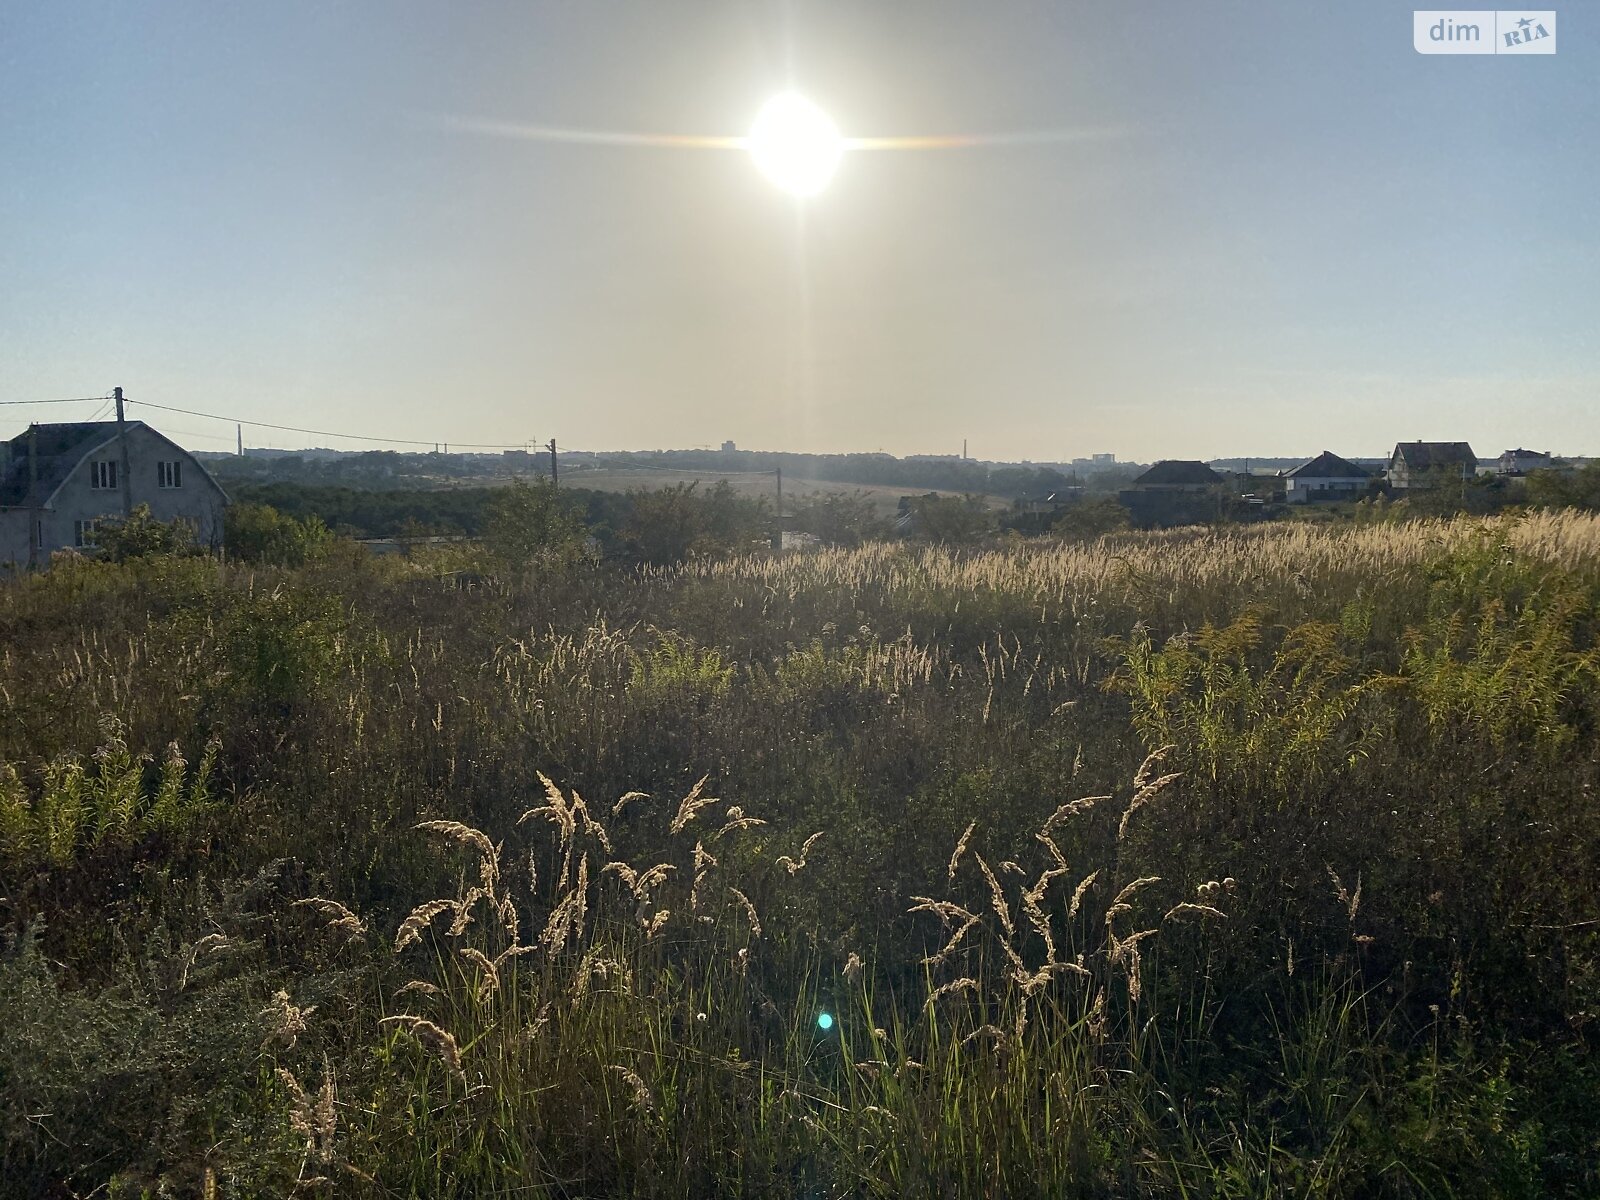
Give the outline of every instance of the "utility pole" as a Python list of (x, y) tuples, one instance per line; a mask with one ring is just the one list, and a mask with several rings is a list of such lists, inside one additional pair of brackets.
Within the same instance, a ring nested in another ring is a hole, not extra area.
[(131, 517), (132, 509), (130, 463), (125, 420), (123, 389), (119, 386), (113, 389), (120, 454), (120, 472), (122, 476), (120, 483), (123, 501), (123, 513), (125, 519)]
[(30, 507), (28, 537), (30, 570), (36, 566), (41, 542), (40, 533), (41, 520), (37, 492), (37, 423), (31, 423), (29, 430), (29, 494)]
[(552, 437), (548, 443), (548, 447), (550, 454), (551, 465), (552, 487), (558, 486), (558, 470), (557, 447), (556, 440)]
[(237, 456), (243, 458), (242, 430), (242, 424), (236, 424), (237, 448)]
[(777, 515), (773, 546), (775, 553), (781, 555), (783, 548), (783, 509), (782, 476), (781, 465), (776, 470), (776, 511)]

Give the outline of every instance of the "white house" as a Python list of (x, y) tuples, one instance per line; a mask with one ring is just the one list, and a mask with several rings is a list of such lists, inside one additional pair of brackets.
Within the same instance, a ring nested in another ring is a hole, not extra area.
[(47, 564), (53, 551), (71, 548), (93, 553), (95, 527), (100, 520), (122, 518), (137, 505), (147, 504), (156, 520), (186, 522), (197, 544), (220, 545), (226, 494), (193, 455), (141, 421), (111, 422), (39, 424), (0, 445), (0, 569)]
[(1291, 470), (1285, 475), (1285, 498), (1288, 503), (1301, 503), (1357, 499), (1364, 495), (1372, 479), (1366, 470), (1327, 450), (1318, 457)]

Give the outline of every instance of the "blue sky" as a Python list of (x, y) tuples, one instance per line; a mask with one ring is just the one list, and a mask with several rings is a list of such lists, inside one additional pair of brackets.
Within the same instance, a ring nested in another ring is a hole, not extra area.
[[(803, 2), (183, 4), (8, 3), (0, 21), (0, 400), (89, 395), (121, 383), (133, 397), (256, 420), (455, 444), (555, 438), (578, 449), (716, 444), (819, 451), (954, 452), (967, 437), (976, 456), (1049, 460), (1109, 450), (1125, 458), (1384, 452), (1399, 438), (1470, 439), (1485, 456), (1514, 445), (1600, 454), (1600, 175), (1595, 152), (1600, 79), (1590, 11), (1559, 10), (1559, 53), (1535, 58), (1416, 55), (1409, 8), (1370, 2), (1055, 3)], [(934, 150), (850, 153), (830, 188), (802, 205), (773, 189), (738, 151), (581, 146), (490, 136), (463, 128), (469, 120), (608, 131), (741, 135), (765, 97), (794, 85), (855, 136), (1055, 132), (1056, 139)], [(231, 425), (172, 415), (155, 422), (197, 449), (231, 444)], [(62, 409), (0, 409), (0, 431), (69, 414)], [(246, 431), (251, 445), (338, 444), (329, 439)]]

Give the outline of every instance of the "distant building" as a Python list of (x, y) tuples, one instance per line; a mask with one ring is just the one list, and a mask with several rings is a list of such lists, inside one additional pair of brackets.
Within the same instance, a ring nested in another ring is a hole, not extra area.
[(156, 520), (187, 522), (198, 544), (220, 545), (226, 494), (194, 456), (140, 420), (125, 422), (123, 443), (117, 421), (36, 425), (7, 442), (0, 442), (0, 568), (47, 564), (53, 551), (70, 548), (93, 554), (97, 524), (105, 519), (120, 519), (136, 505), (147, 504)]
[(1548, 452), (1538, 452), (1522, 449), (1506, 450), (1499, 458), (1496, 468), (1498, 475), (1521, 476), (1531, 471), (1551, 468), (1554, 463), (1553, 456)]
[(1158, 462), (1133, 480), (1133, 489), (1140, 491), (1203, 493), (1225, 482), (1223, 477), (1203, 462), (1195, 460), (1164, 460)]
[(1301, 503), (1353, 499), (1363, 494), (1371, 483), (1372, 477), (1366, 470), (1330, 451), (1325, 451), (1317, 457), (1287, 472), (1285, 476), (1285, 500), (1289, 503)]
[(1189, 460), (1165, 460), (1155, 464), (1134, 479), (1132, 488), (1119, 492), (1119, 500), (1129, 511), (1131, 521), (1137, 526), (1146, 528), (1200, 523), (1216, 519), (1227, 504), (1225, 478), (1202, 462)]
[(725, 440), (721, 445), (721, 452), (726, 453), (733, 453), (737, 451), (737, 446), (733, 440)]
[(1420, 489), (1434, 486), (1443, 479), (1469, 479), (1477, 474), (1477, 459), (1468, 442), (1415, 442), (1397, 444), (1389, 462), (1387, 476), (1390, 486), (1397, 489)]
[(1097, 466), (1114, 466), (1116, 463), (1116, 458), (1114, 453), (1092, 453), (1090, 457), (1091, 464)]

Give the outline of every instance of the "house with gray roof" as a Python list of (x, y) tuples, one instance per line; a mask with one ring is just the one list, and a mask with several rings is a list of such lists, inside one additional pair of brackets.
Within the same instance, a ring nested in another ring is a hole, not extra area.
[(1497, 474), (1508, 476), (1521, 476), (1536, 470), (1548, 470), (1554, 466), (1554, 459), (1551, 453), (1518, 448), (1506, 450), (1500, 457), (1496, 467)]
[(142, 421), (37, 424), (8, 441), (0, 441), (0, 569), (45, 565), (53, 552), (67, 548), (93, 554), (96, 524), (107, 519), (122, 519), (140, 504), (148, 505), (156, 520), (185, 522), (198, 545), (220, 546), (226, 495), (204, 467), (187, 451)]
[(1288, 471), (1285, 476), (1285, 498), (1288, 503), (1300, 503), (1357, 499), (1365, 493), (1373, 477), (1363, 468), (1325, 449), (1319, 456)]
[(1226, 482), (1224, 478), (1204, 462), (1193, 460), (1161, 460), (1133, 480), (1133, 489), (1144, 491), (1203, 493)]
[(1131, 523), (1142, 528), (1201, 523), (1217, 519), (1227, 505), (1227, 480), (1204, 462), (1192, 460), (1163, 460), (1153, 465), (1134, 480), (1131, 488), (1119, 492), (1119, 501), (1128, 509)]
[(1468, 442), (1432, 442), (1417, 441), (1397, 443), (1386, 473), (1390, 487), (1397, 489), (1419, 489), (1437, 486), (1441, 481), (1469, 479), (1477, 474), (1478, 461)]

